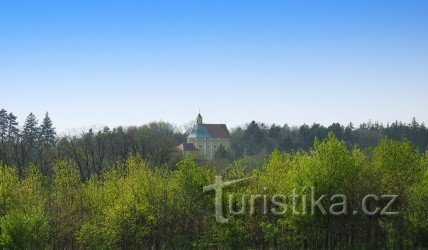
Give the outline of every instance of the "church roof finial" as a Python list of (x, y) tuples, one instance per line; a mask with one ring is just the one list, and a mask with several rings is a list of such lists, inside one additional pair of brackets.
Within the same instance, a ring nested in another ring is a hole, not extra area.
[(197, 119), (197, 124), (202, 124), (202, 117), (199, 111), (196, 121)]

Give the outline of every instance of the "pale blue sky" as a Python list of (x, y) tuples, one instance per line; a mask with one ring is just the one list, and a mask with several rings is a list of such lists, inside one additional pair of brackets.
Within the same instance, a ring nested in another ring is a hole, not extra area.
[(28, 1), (5, 0), (0, 2), (0, 107), (16, 113), (22, 123), (27, 113), (34, 112), (40, 119), (48, 110), (59, 132), (91, 126), (138, 125), (156, 120), (162, 120), (181, 125), (195, 118), (199, 108), (207, 123), (225, 123), (231, 127), (254, 120), (269, 123), (300, 125), (317, 122), (328, 125), (334, 122), (359, 124), (370, 119), (386, 123), (398, 120), (409, 122), (414, 115), (419, 121), (428, 123), (428, 1), (263, 1), (257, 0), (229, 1)]

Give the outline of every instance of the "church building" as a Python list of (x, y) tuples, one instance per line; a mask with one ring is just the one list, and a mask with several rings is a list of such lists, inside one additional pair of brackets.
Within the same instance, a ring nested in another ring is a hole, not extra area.
[(187, 142), (179, 145), (177, 149), (185, 153), (190, 152), (200, 151), (208, 159), (213, 159), (218, 148), (222, 144), (225, 148), (230, 147), (230, 141), (229, 132), (225, 124), (205, 124), (203, 123), (201, 114), (198, 114), (196, 120), (196, 124), (193, 128), (187, 139)]

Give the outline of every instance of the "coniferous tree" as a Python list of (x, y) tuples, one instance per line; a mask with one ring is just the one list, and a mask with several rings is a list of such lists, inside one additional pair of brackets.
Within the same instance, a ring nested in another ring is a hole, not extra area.
[(228, 157), (228, 153), (226, 149), (223, 145), (221, 145), (217, 148), (219, 149), (215, 152), (215, 156), (216, 158), (227, 159)]
[(18, 122), (16, 121), (17, 117), (11, 113), (10, 112), (7, 118), (7, 130), (8, 132), (7, 137), (9, 142), (12, 142), (17, 141), (17, 140), (19, 136)]
[(244, 134), (244, 138), (246, 146), (246, 154), (250, 155), (254, 155), (258, 154), (260, 150), (261, 144), (264, 138), (263, 133), (259, 125), (254, 121), (252, 121), (248, 126), (245, 131)]
[(7, 163), (6, 141), (7, 137), (7, 120), (8, 114), (7, 116), (7, 111), (3, 109), (1, 109), (0, 112), (0, 146), (1, 144), (0, 153), (0, 162), (5, 162)]
[(32, 113), (30, 113), (27, 117), (24, 125), (23, 132), (23, 138), (24, 142), (33, 143), (35, 142), (38, 137), (39, 133), (38, 122), (34, 114)]
[(0, 139), (2, 142), (6, 140), (7, 135), (8, 119), (7, 111), (3, 109), (1, 109), (0, 112)]
[(56, 133), (51, 120), (49, 116), (48, 112), (46, 112), (45, 116), (41, 125), (40, 132), (40, 136), (43, 144), (51, 146), (53, 146), (55, 142), (55, 139)]

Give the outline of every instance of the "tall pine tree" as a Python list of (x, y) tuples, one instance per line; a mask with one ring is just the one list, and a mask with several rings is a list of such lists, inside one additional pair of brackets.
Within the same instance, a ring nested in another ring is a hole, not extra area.
[(55, 130), (52, 125), (53, 125), (48, 113), (46, 113), (40, 128), (40, 136), (43, 144), (46, 145), (50, 146), (54, 146), (55, 142), (55, 138), (56, 134)]
[(0, 112), (0, 141), (2, 141), (2, 142), (6, 140), (7, 136), (8, 118), (7, 111), (3, 109), (1, 109)]
[(39, 134), (38, 122), (34, 114), (32, 113), (30, 113), (27, 117), (24, 126), (23, 131), (22, 138), (24, 141), (25, 142), (32, 143), (36, 142), (37, 139)]
[(18, 122), (16, 121), (17, 117), (11, 113), (10, 112), (7, 118), (7, 129), (8, 133), (7, 134), (7, 138), (9, 142), (14, 142), (18, 140), (19, 136)]

